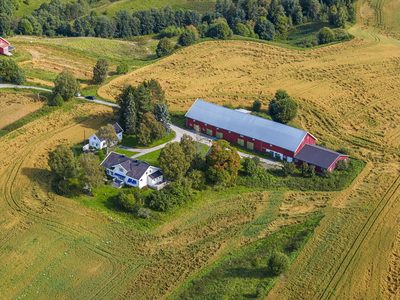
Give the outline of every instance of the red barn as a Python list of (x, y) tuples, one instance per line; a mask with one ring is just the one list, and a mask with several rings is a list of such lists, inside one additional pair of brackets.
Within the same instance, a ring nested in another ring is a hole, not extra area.
[[(194, 129), (198, 128), (200, 132), (238, 144), (251, 150), (255, 150), (263, 152), (270, 152), (273, 156), (278, 157), (282, 160), (299, 164), (306, 162), (316, 166), (316, 171), (321, 171), (325, 169), (333, 170), (338, 159), (344, 159), (347, 161), (348, 157), (341, 154), (315, 145), (316, 138), (309, 133), (305, 131), (276, 122), (223, 107), (197, 99), (185, 116), (187, 127)], [(323, 157), (316, 161), (314, 157)]]
[(10, 56), (13, 54), (9, 51), (16, 49), (14, 47), (10, 46), (10, 43), (4, 39), (5, 38), (0, 37), (0, 54), (7, 55), (5, 56)]

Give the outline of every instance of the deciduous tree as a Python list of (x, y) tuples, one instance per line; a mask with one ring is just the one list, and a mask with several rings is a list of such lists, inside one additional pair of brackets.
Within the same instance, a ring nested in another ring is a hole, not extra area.
[(109, 124), (100, 128), (99, 132), (98, 133), (100, 138), (104, 139), (106, 147), (107, 153), (108, 154), (109, 153), (109, 149), (117, 145), (120, 141), (116, 133), (114, 126), (110, 124)]
[(183, 152), (182, 148), (178, 142), (174, 142), (166, 145), (161, 151), (160, 155), (158, 159), (160, 166), (164, 174), (167, 179), (176, 181), (181, 179), (185, 175), (189, 168), (190, 164), (186, 161), (184, 152)]
[(70, 147), (65, 144), (61, 144), (53, 151), (49, 153), (49, 157), (48, 164), (51, 170), (56, 176), (64, 179), (73, 177), (76, 173), (77, 168), (73, 153)]
[(99, 157), (93, 154), (89, 153), (83, 153), (79, 159), (79, 164), (82, 169), (83, 173), (82, 180), (87, 185), (90, 196), (92, 193), (92, 188), (100, 186), (103, 182), (103, 178), (105, 177), (105, 170), (101, 165), (100, 167), (100, 162)]
[(292, 162), (283, 162), (283, 166), (282, 169), (284, 176), (288, 176), (293, 174), (295, 171), (295, 164)]
[(261, 101), (258, 99), (256, 99), (253, 103), (252, 110), (256, 112), (260, 112), (261, 106)]
[(67, 101), (76, 95), (80, 90), (80, 86), (74, 75), (72, 71), (66, 68), (64, 68), (60, 74), (58, 74), (54, 81), (55, 86), (53, 91), (56, 95), (57, 93), (61, 95), (64, 101)]
[(126, 74), (128, 71), (129, 67), (127, 63), (126, 62), (122, 62), (119, 66), (118, 65), (116, 70), (118, 74)]
[(159, 42), (157, 46), (156, 53), (158, 57), (162, 57), (169, 54), (172, 51), (173, 47), (171, 41), (171, 40), (166, 37), (163, 37)]
[[(216, 181), (215, 179), (220, 178), (229, 179), (236, 178), (238, 171), (240, 167), (240, 157), (236, 150), (232, 148), (228, 142), (222, 139), (217, 142), (213, 142), (210, 153), (207, 157), (207, 162), (208, 172), (207, 170), (208, 175), (211, 180)], [(219, 175), (223, 174), (222, 177)]]
[(94, 68), (93, 69), (93, 79), (95, 83), (100, 84), (104, 82), (106, 80), (109, 68), (109, 65), (107, 60), (103, 59), (98, 59), (98, 60)]
[(278, 252), (273, 252), (268, 261), (268, 269), (276, 275), (279, 275), (285, 272), (289, 269), (289, 265), (290, 265), (289, 259), (284, 253)]
[(187, 135), (188, 134), (183, 134), (183, 136), (181, 138), (180, 145), (183, 151), (185, 156), (185, 160), (191, 165), (196, 155), (196, 143), (191, 136)]
[(244, 172), (249, 176), (254, 176), (257, 172), (257, 166), (254, 161), (250, 158), (249, 157), (245, 157), (243, 160), (243, 164)]
[(270, 102), (269, 111), (270, 114), (275, 121), (286, 124), (295, 118), (297, 114), (297, 104), (286, 92), (282, 90), (278, 90), (275, 95), (275, 99)]

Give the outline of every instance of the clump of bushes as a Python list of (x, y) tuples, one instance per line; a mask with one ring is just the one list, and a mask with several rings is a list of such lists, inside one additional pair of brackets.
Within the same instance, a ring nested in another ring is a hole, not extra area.
[(279, 252), (273, 252), (268, 261), (268, 268), (273, 274), (278, 275), (279, 275), (285, 272), (289, 269), (290, 262), (288, 256), (283, 253)]

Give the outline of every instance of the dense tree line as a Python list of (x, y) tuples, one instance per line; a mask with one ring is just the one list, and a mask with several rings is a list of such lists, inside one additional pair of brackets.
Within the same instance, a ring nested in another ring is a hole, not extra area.
[(42, 35), (53, 36), (57, 35), (70, 36), (89, 36), (107, 38), (127, 38), (133, 36), (158, 33), (163, 37), (169, 37), (184, 34), (184, 27), (191, 26), (199, 37), (210, 37), (224, 39), (232, 33), (244, 36), (271, 40), (277, 35), (284, 35), (291, 26), (313, 21), (328, 21), (335, 26), (344, 26), (345, 22), (355, 20), (354, 0), (229, 0), (217, 0), (215, 7), (215, 11), (201, 16), (197, 11), (190, 11), (174, 10), (168, 6), (164, 8), (153, 8), (132, 13), (128, 10), (120, 10), (112, 17), (100, 15), (94, 10), (88, 14), (90, 1), (80, 0), (73, 2), (63, 3), (59, 0), (53, 0), (49, 3), (44, 3), (30, 15), (25, 16), (21, 19), (13, 18), (13, 14), (19, 7), (19, 0), (0, 0), (0, 35), (19, 33), (29, 35)]

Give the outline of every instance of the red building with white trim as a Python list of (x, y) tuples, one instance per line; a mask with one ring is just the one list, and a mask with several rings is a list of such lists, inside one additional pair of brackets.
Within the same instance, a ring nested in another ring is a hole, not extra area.
[(220, 138), (236, 143), (251, 150), (255, 150), (263, 152), (270, 152), (273, 156), (278, 157), (282, 160), (299, 164), (306, 162), (315, 166), (318, 173), (324, 169), (333, 170), (338, 160), (341, 159), (348, 160), (348, 156), (320, 147), (315, 145), (316, 138), (311, 134), (305, 131), (276, 122), (223, 107), (197, 99), (185, 116), (187, 127), (194, 129), (198, 128), (201, 133)]
[(7, 55), (5, 56), (10, 56), (13, 54), (9, 51), (16, 49), (14, 47), (10, 46), (10, 43), (4, 39), (5, 38), (0, 37), (0, 54)]

